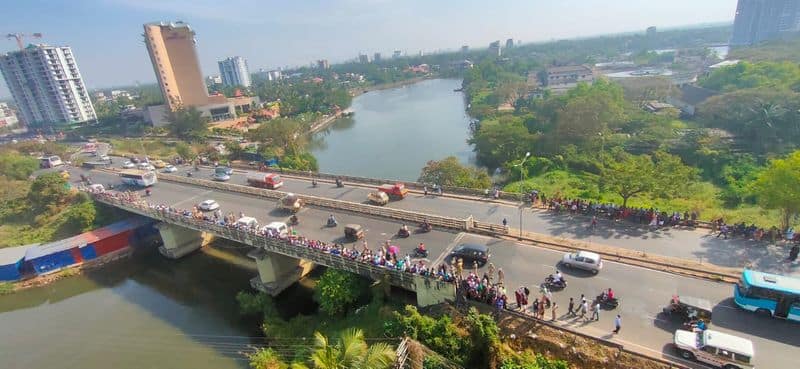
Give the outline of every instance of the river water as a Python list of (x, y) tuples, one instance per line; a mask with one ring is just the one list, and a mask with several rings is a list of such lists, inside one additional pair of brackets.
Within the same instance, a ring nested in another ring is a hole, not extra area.
[(356, 113), (353, 117), (338, 120), (312, 137), (311, 151), (317, 157), (321, 172), (412, 181), (416, 180), (427, 161), (443, 159), (448, 156), (456, 156), (463, 163), (471, 163), (474, 158), (471, 146), (467, 144), (470, 118), (466, 113), (463, 93), (453, 91), (461, 87), (461, 81), (453, 79), (433, 79), (394, 89), (372, 91), (354, 98), (351, 108)]

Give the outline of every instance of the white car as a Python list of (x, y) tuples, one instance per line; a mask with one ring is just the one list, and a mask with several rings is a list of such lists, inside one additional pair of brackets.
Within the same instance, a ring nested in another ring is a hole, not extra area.
[(224, 182), (230, 180), (231, 176), (222, 172), (219, 172), (217, 173), (212, 174), (212, 179), (216, 181), (219, 181)]
[(107, 155), (101, 155), (99, 158), (100, 161), (111, 162), (111, 158)]
[(146, 171), (155, 171), (156, 169), (152, 164), (148, 163), (144, 162), (146, 163), (141, 163), (138, 165), (138, 169)]
[(129, 161), (125, 161), (122, 165), (122, 168), (127, 169), (132, 169), (136, 167), (136, 166), (133, 162)]
[(674, 343), (683, 359), (694, 360), (725, 369), (753, 369), (751, 362), (755, 354), (752, 342), (748, 339), (708, 329), (703, 331), (676, 330), (674, 337)]
[(203, 211), (212, 211), (216, 210), (220, 208), (220, 205), (214, 200), (210, 199), (202, 202), (198, 205), (198, 208)]
[(240, 227), (256, 229), (258, 226), (258, 220), (252, 217), (245, 216), (240, 218), (239, 218), (236, 223)]
[(266, 233), (269, 231), (274, 234), (282, 236), (288, 236), (288, 227), (286, 223), (280, 222), (272, 222), (262, 228), (262, 232)]
[(586, 251), (579, 251), (575, 253), (568, 253), (564, 255), (561, 262), (564, 267), (570, 268), (572, 267), (587, 270), (595, 274), (596, 274), (602, 269), (603, 263), (599, 254)]
[(177, 167), (176, 167), (173, 165), (167, 165), (163, 170), (164, 173), (173, 173), (178, 171)]

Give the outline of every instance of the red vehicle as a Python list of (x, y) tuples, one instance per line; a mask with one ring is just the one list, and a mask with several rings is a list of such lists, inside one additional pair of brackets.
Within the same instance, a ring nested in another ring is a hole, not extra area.
[(405, 187), (404, 183), (397, 183), (393, 184), (385, 184), (378, 187), (378, 191), (384, 192), (392, 199), (398, 200), (403, 198), (407, 195), (409, 191)]
[(247, 183), (252, 186), (257, 187), (270, 189), (274, 190), (280, 188), (283, 184), (283, 180), (278, 174), (272, 173), (252, 172), (247, 175)]

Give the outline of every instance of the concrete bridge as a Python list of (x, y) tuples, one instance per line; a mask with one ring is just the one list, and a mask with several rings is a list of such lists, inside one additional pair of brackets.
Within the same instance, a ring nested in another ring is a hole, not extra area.
[(158, 250), (166, 257), (176, 259), (184, 256), (201, 247), (208, 237), (219, 237), (254, 247), (247, 255), (254, 259), (260, 275), (251, 280), (251, 285), (259, 290), (275, 296), (311, 271), (315, 264), (350, 272), (417, 293), (417, 305), (427, 306), (455, 299), (455, 288), (453, 284), (439, 281), (418, 275), (355, 260), (301, 245), (296, 245), (287, 240), (265, 236), (251, 231), (228, 227), (155, 208), (142, 201), (125, 200), (108, 194), (99, 194), (94, 196), (95, 200), (124, 210), (160, 221), (157, 226), (163, 240), (163, 246)]

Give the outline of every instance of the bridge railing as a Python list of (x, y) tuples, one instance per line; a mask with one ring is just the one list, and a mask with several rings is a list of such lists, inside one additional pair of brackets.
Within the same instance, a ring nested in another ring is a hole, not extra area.
[[(300, 194), (296, 194), (305, 204), (332, 209), (348, 211), (363, 214), (415, 223), (426, 221), (432, 225), (444, 228), (459, 230), (468, 230), (473, 226), (471, 218), (463, 219), (427, 214), (406, 210), (396, 209), (345, 201)], [(285, 196), (287, 192), (259, 188), (248, 186), (212, 181), (203, 179), (159, 173), (158, 177), (163, 180), (228, 191), (275, 199)]]
[(207, 233), (268, 251), (296, 258), (305, 259), (324, 266), (348, 271), (380, 281), (386, 281), (393, 285), (416, 292), (417, 283), (424, 282), (425, 278), (419, 275), (390, 268), (383, 267), (337, 255), (317, 249), (301, 245), (294, 245), (291, 241), (267, 236), (244, 230), (232, 228), (217, 224), (150, 207), (147, 203), (129, 201), (102, 194), (93, 194), (95, 200), (141, 215), (146, 216), (164, 222)]

